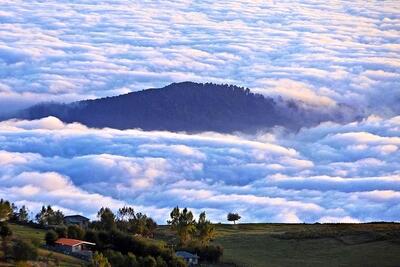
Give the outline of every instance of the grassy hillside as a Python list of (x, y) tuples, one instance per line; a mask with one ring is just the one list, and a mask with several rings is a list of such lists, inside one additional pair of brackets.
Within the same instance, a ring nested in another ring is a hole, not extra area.
[(266, 267), (283, 266), (365, 266), (398, 266), (400, 262), (400, 224), (370, 224), (354, 225), (350, 224), (330, 225), (311, 225), (295, 224), (291, 225), (277, 224), (246, 224), (237, 226), (227, 225), (217, 225), (218, 238), (214, 241), (224, 246), (224, 261), (235, 263), (240, 266)]
[[(217, 233), (214, 243), (221, 244), (224, 248), (223, 262), (242, 267), (309, 266), (343, 266), (362, 267), (375, 266), (399, 266), (400, 260), (400, 224), (341, 224), (335, 225), (315, 224), (311, 225), (301, 224), (264, 224), (216, 225)], [(45, 231), (23, 226), (11, 224), (15, 237), (34, 242), (44, 242)], [(74, 258), (45, 250), (40, 250), (41, 259), (50, 258), (54, 263), (56, 258), (62, 266), (70, 266), (75, 267), (82, 266), (83, 262)], [(168, 227), (160, 226), (155, 238), (170, 241), (175, 237)]]
[[(44, 237), (46, 232), (43, 230), (33, 228), (14, 224), (9, 224), (13, 232), (14, 237), (30, 242), (38, 244), (44, 244)], [(53, 263), (58, 262), (59, 266), (66, 267), (77, 267), (84, 266), (85, 262), (82, 261), (73, 257), (43, 249), (39, 249), (39, 256), (41, 260), (45, 260)]]

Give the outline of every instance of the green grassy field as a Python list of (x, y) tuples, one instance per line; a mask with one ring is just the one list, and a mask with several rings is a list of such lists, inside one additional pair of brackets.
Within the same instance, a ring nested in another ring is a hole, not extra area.
[[(316, 224), (311, 225), (301, 224), (250, 224), (228, 225), (220, 224), (216, 225), (217, 235), (213, 243), (222, 245), (224, 249), (223, 263), (231, 263), (231, 266), (249, 267), (302, 266), (323, 266), (327, 267), (340, 266), (362, 267), (375, 266), (389, 267), (400, 266), (400, 224), (340, 224), (336, 225)], [(44, 242), (45, 231), (18, 225), (10, 224), (15, 236), (28, 241), (37, 240)], [(43, 259), (47, 258), (58, 259), (60, 266), (70, 266), (75, 267), (82, 266), (83, 262), (75, 258), (41, 249), (40, 255)], [(174, 234), (165, 226), (160, 226), (155, 237), (169, 242), (174, 239)]]
[[(33, 228), (14, 224), (9, 224), (13, 232), (14, 237), (30, 242), (37, 242), (44, 245), (44, 237), (46, 232), (43, 230)], [(39, 257), (43, 260), (48, 260), (54, 262), (58, 261), (60, 267), (80, 267), (85, 265), (85, 262), (82, 261), (73, 257), (43, 249), (39, 249)]]
[(239, 266), (269, 267), (282, 266), (366, 266), (400, 266), (400, 224), (374, 224), (306, 225), (300, 224), (296, 225), (280, 224), (245, 224), (236, 226), (228, 225), (217, 225), (217, 231), (218, 235), (214, 242), (224, 247), (223, 262), (232, 262)]

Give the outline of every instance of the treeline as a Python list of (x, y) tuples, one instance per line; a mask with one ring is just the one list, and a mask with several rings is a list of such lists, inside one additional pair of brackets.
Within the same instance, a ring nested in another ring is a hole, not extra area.
[[(168, 245), (164, 242), (153, 239), (157, 226), (156, 222), (145, 214), (136, 211), (131, 207), (121, 207), (116, 214), (110, 209), (106, 207), (101, 208), (97, 214), (97, 219), (89, 223), (88, 227), (83, 228), (77, 225), (64, 225), (64, 214), (59, 210), (54, 210), (50, 205), (42, 207), (35, 217), (36, 222), (29, 221), (28, 211), (24, 205), (18, 209), (14, 204), (7, 201), (0, 200), (0, 217), (2, 238), (5, 240), (13, 234), (5, 222), (9, 221), (41, 228), (48, 230), (45, 236), (47, 246), (53, 246), (59, 238), (68, 238), (84, 240), (96, 244), (94, 248), (96, 252), (93, 258), (92, 266), (107, 266), (134, 267), (145, 266), (158, 267), (171, 266), (182, 267), (187, 266), (183, 259), (176, 257), (173, 247), (177, 250), (183, 250), (198, 254), (203, 262), (218, 262), (223, 253), (223, 248), (219, 246), (209, 245), (215, 236), (215, 228), (206, 217), (206, 213), (202, 212), (196, 221), (192, 212), (186, 208), (182, 209), (174, 208), (170, 214), (170, 220), (167, 221), (171, 229), (176, 235), (176, 242)], [(18, 246), (23, 246), (29, 255), (22, 258), (26, 260), (33, 260), (37, 258), (37, 252), (31, 244), (18, 242)], [(3, 253), (10, 255), (9, 251)]]
[[(94, 250), (99, 252), (94, 258), (94, 266), (100, 265), (97, 261), (103, 261), (108, 262), (112, 266), (131, 267), (142, 266), (161, 267), (168, 266), (177, 267), (186, 266), (184, 261), (176, 257), (174, 251), (163, 243), (144, 237), (153, 237), (157, 225), (154, 220), (142, 213), (136, 213), (132, 207), (121, 207), (115, 215), (110, 208), (102, 207), (97, 214), (97, 220), (93, 221), (85, 229), (75, 225), (64, 226), (63, 224), (59, 225), (46, 225), (53, 229), (46, 232), (46, 245), (53, 246), (57, 239), (62, 238), (68, 238), (84, 240), (96, 244)], [(44, 218), (43, 222), (55, 222), (61, 212), (53, 210), (49, 205), (46, 209), (44, 206), (36, 218)]]

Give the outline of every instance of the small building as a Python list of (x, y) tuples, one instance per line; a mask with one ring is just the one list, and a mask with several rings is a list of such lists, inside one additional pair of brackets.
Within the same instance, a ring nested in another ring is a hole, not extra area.
[(190, 253), (186, 251), (177, 251), (176, 254), (177, 257), (183, 258), (188, 265), (189, 266), (193, 266), (198, 265), (198, 262), (200, 257), (195, 254)]
[(91, 220), (81, 215), (70, 215), (64, 217), (64, 223), (67, 225), (77, 225), (83, 228), (86, 228), (88, 225), (90, 221)]
[(97, 244), (89, 242), (75, 239), (61, 238), (55, 242), (55, 246), (54, 248), (58, 251), (67, 254), (79, 257), (85, 259), (91, 259), (92, 255), (92, 251), (89, 248), (89, 246), (94, 246)]

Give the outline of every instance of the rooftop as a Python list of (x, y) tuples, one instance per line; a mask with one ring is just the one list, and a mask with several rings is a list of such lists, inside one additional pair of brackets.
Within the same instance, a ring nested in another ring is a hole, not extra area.
[(89, 221), (90, 219), (85, 217), (81, 215), (67, 215), (69, 216), (65, 216), (64, 219), (77, 219)]
[(61, 238), (54, 243), (65, 246), (77, 246), (82, 244), (91, 245), (95, 245), (97, 244), (85, 241), (75, 239)]
[(176, 256), (184, 258), (197, 258), (198, 260), (199, 256), (196, 255), (188, 252), (186, 251), (177, 251), (176, 254)]

